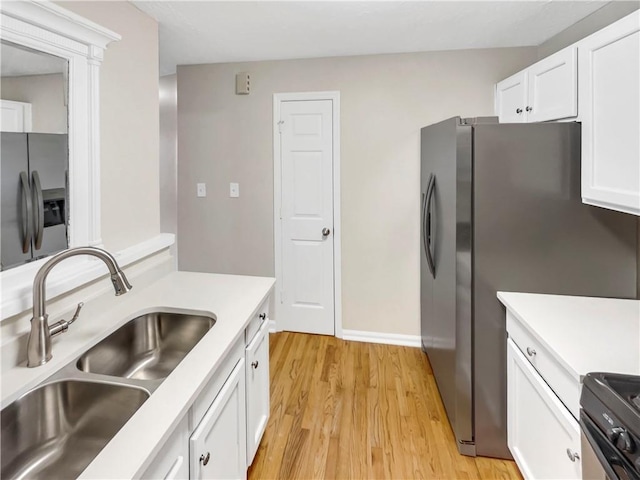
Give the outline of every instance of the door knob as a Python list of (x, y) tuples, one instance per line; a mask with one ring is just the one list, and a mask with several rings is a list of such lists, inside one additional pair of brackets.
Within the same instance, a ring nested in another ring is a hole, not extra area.
[(330, 235), (331, 231), (329, 228), (326, 227), (322, 229), (322, 235), (326, 237), (326, 236)]

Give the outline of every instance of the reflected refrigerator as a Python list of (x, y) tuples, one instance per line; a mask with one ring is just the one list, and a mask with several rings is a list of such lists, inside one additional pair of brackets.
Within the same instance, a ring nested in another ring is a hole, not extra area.
[(498, 124), (496, 118), (464, 119), (457, 117), (421, 129), (421, 348), (427, 353), (460, 453), (510, 459), (506, 438), (506, 344), (505, 311), (496, 296), (497, 291), (508, 291), (625, 298), (635, 298), (637, 293), (637, 221), (635, 217), (582, 204), (580, 192), (580, 124), (574, 123)]
[(1, 132), (0, 136), (1, 224), (1, 271), (51, 254), (67, 248), (68, 192), (67, 183), (68, 145), (67, 134), (19, 133)]

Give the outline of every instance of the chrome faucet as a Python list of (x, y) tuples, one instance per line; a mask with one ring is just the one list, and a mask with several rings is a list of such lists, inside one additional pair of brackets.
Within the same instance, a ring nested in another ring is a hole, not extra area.
[(79, 255), (87, 255), (94, 256), (102, 260), (108, 267), (116, 296), (126, 293), (132, 288), (124, 274), (111, 254), (101, 249), (93, 247), (78, 247), (66, 250), (52, 257), (40, 268), (35, 277), (33, 287), (33, 317), (31, 321), (31, 329), (27, 344), (28, 367), (36, 367), (44, 364), (52, 358), (51, 347), (51, 337), (66, 331), (71, 324), (78, 318), (83, 303), (79, 303), (71, 321), (61, 320), (50, 326), (48, 324), (48, 317), (46, 310), (45, 282), (48, 274), (58, 263), (67, 258)]

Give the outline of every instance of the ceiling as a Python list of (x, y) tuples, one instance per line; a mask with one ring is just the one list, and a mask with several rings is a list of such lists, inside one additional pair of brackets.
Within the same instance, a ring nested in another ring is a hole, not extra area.
[(158, 20), (160, 41), (160, 75), (174, 73), (176, 65), (375, 54), (440, 50), (524, 46), (536, 46), (608, 3), (594, 0), (566, 1), (551, 0), (539, 1), (267, 1), (176, 1), (157, 0), (132, 2), (141, 10)]
[(64, 73), (67, 69), (67, 60), (51, 55), (24, 47), (4, 42), (0, 42), (0, 70), (2, 77), (8, 77), (30, 75), (36, 75), (58, 73)]

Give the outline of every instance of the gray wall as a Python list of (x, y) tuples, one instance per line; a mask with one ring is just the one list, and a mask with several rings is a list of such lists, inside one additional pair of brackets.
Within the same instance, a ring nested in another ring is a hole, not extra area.
[(62, 73), (54, 74), (32, 75), (9, 77), (2, 77), (0, 83), (1, 99), (30, 103), (32, 112), (32, 131), (39, 133), (67, 133), (67, 107), (65, 103), (65, 84)]
[(114, 1), (72, 1), (55, 3), (120, 34), (122, 39), (109, 45), (100, 71), (101, 188), (102, 238), (107, 249), (117, 251), (156, 236), (160, 233), (159, 209), (159, 170), (158, 33), (158, 25), (156, 21), (139, 10), (129, 2)]
[(538, 56), (540, 60), (582, 39), (623, 17), (640, 8), (640, 2), (636, 1), (612, 1), (575, 24), (564, 30), (540, 45), (538, 48)]
[[(537, 48), (502, 49), (438, 52), (192, 66), (178, 66), (178, 205), (179, 269), (254, 275), (274, 275), (273, 213), (272, 95), (281, 92), (338, 90), (341, 94), (342, 285), (343, 329), (419, 335), (419, 128), (454, 115), (468, 116), (493, 115), (494, 83), (537, 60)], [(235, 96), (235, 74), (243, 70), (251, 73), (252, 93), (248, 96)], [(240, 198), (232, 199), (228, 196), (229, 182), (240, 182)], [(207, 182), (208, 197), (196, 198), (196, 182)]]

